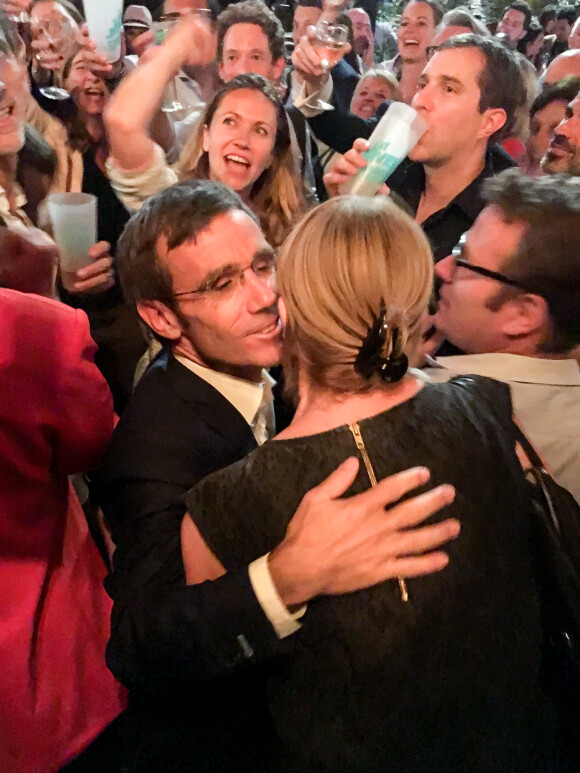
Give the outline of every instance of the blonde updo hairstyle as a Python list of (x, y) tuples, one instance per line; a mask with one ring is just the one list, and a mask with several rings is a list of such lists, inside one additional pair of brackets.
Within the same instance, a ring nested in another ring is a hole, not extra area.
[(387, 349), (394, 325), (399, 329), (399, 342), (409, 355), (419, 340), (421, 318), (432, 292), (433, 262), (430, 247), (420, 226), (387, 197), (341, 196), (328, 201), (308, 213), (293, 230), (281, 249), (277, 273), (279, 289), (287, 310), (283, 357), (284, 370), (289, 393), (296, 396), (299, 362), (312, 386), (340, 394), (361, 393), (386, 386), (377, 373), (366, 379), (355, 370), (354, 363), (360, 348), (384, 304), (388, 328)]

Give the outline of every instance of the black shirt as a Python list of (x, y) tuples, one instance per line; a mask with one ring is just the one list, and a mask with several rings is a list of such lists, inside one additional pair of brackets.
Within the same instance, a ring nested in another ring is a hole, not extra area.
[[(485, 205), (481, 193), (483, 181), (502, 171), (515, 165), (512, 159), (498, 146), (494, 144), (489, 147), (486, 153), (484, 170), (444, 208), (432, 214), (422, 223), (422, 227), (430, 243), (436, 263), (449, 255), (463, 233), (469, 229)], [(402, 198), (415, 216), (425, 187), (425, 173), (423, 164), (406, 159), (388, 179), (387, 183), (393, 192)]]
[[(481, 194), (481, 187), (484, 180), (516, 164), (513, 159), (495, 143), (487, 148), (484, 169), (448, 206), (430, 216), (422, 225), (431, 245), (436, 262), (449, 255), (463, 233), (469, 229), (483, 208), (484, 204)], [(340, 153), (345, 153), (351, 148), (354, 140), (360, 137), (368, 139), (382, 116), (391, 103), (387, 100), (379, 106), (375, 117), (363, 119), (351, 113), (344, 113), (340, 111), (326, 111), (308, 121), (316, 137)], [(422, 164), (406, 159), (387, 181), (391, 190), (403, 199), (415, 216), (425, 185), (425, 172)]]

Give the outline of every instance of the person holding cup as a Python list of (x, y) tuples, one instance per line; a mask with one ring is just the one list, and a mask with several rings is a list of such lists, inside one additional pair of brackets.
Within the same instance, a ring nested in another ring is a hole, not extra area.
[(33, 95), (44, 110), (59, 117), (66, 114), (67, 106), (66, 92), (62, 88), (62, 76), (65, 63), (80, 47), (80, 28), (82, 18), (76, 8), (66, 0), (38, 0), (30, 6), (29, 20), (31, 41), (30, 46), (31, 58), (29, 70)]
[[(107, 315), (112, 307), (115, 311), (115, 321), (124, 314), (118, 309), (123, 302), (119, 289), (114, 290), (115, 280), (109, 235), (116, 236), (112, 230), (102, 228), (96, 235), (94, 227), (80, 232), (86, 237), (82, 253), (75, 256), (84, 265), (67, 263), (61, 264), (59, 275), (59, 292), (62, 300), (75, 307), (88, 310), (92, 319), (92, 332), (99, 345), (97, 360), (116, 393), (116, 409), (121, 410), (131, 391), (133, 368), (145, 348), (138, 324), (126, 323), (124, 330), (130, 329), (126, 335), (119, 335), (119, 329)], [(24, 124), (31, 103), (25, 65), (15, 55), (18, 43), (4, 37), (0, 43), (0, 109), (8, 111), (8, 115), (3, 121), (4, 131), (0, 133), (0, 224), (29, 238), (33, 224), (24, 210), (26, 198), (17, 181), (18, 165), (17, 153), (22, 147), (25, 139)], [(62, 139), (63, 127), (53, 118), (43, 114), (43, 121), (52, 127), (61, 140), (59, 161), (63, 162), (59, 182), (64, 185), (62, 178), (67, 178), (69, 186), (78, 191), (96, 178), (98, 187), (99, 179), (94, 167), (90, 168), (81, 157), (69, 158)], [(110, 223), (110, 210), (102, 209), (102, 222)], [(124, 217), (128, 217), (121, 205), (111, 193)], [(108, 355), (107, 341), (112, 341), (113, 353)], [(117, 236), (125, 223), (119, 224)], [(107, 178), (101, 173), (101, 182)]]
[[(97, 467), (113, 429), (113, 412), (108, 387), (92, 361), (94, 348), (85, 315), (56, 302), (54, 280), (59, 253), (52, 239), (32, 225), (24, 210), (25, 198), (16, 180), (18, 155), (24, 141), (24, 119), (29, 93), (25, 67), (4, 35), (0, 39), (0, 111), (3, 115), (0, 147), (0, 315), (2, 322), (0, 381), (2, 408), (0, 443), (1, 470), (0, 555), (0, 768), (11, 773), (48, 773), (59, 769), (97, 736), (124, 708), (124, 693), (103, 662), (111, 604), (102, 586), (106, 567), (92, 539), (78, 498), (69, 481), (69, 475)], [(111, 267), (105, 244), (94, 245), (89, 252), (95, 263), (70, 277), (78, 290), (90, 290), (99, 274)]]
[[(484, 204), (479, 191), (485, 179), (515, 164), (495, 143), (508, 134), (514, 124), (516, 108), (524, 102), (525, 92), (521, 72), (514, 55), (495, 39), (465, 34), (453, 37), (441, 44), (423, 71), (412, 105), (426, 125), (426, 131), (399, 167), (387, 180), (388, 187), (406, 202), (429, 238), (436, 262), (449, 255), (461, 236), (473, 223)], [(382, 107), (374, 118), (364, 119), (335, 112), (309, 119), (317, 136), (344, 155), (324, 178), (329, 195), (337, 195), (345, 182), (367, 163), (364, 154), (370, 149), (367, 140), (377, 124)]]
[[(117, 413), (121, 413), (131, 395), (135, 367), (146, 346), (136, 316), (126, 306), (115, 272), (113, 259), (117, 241), (130, 215), (117, 197), (109, 182), (105, 167), (109, 152), (109, 145), (103, 115), (110, 97), (109, 82), (94, 71), (91, 50), (82, 49), (64, 66), (64, 83), (74, 104), (74, 112), (64, 121), (66, 133), (65, 141), (66, 163), (71, 172), (62, 191), (66, 197), (87, 197), (93, 201), (90, 229), (78, 229), (76, 234), (84, 234), (86, 240), (91, 229), (95, 241), (108, 243), (109, 249), (106, 255), (98, 254), (96, 248), (71, 256), (82, 263), (61, 264), (59, 291), (62, 301), (76, 308), (82, 308), (87, 314), (91, 323), (91, 332), (99, 347), (96, 359), (112, 390)], [(171, 144), (167, 137), (168, 125), (162, 113), (153, 128), (155, 139), (162, 145)]]

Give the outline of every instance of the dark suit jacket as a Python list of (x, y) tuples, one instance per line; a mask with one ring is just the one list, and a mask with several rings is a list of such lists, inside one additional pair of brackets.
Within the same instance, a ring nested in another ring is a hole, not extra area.
[(342, 59), (332, 68), (331, 73), (333, 81), (333, 94), (332, 101), (335, 108), (343, 113), (348, 113), (350, 110), (350, 106), (355, 89), (360, 77), (354, 68), (343, 59)]
[[(207, 474), (233, 463), (249, 453), (256, 445), (252, 432), (243, 417), (220, 393), (177, 361), (169, 352), (163, 352), (144, 375), (115, 431), (98, 480), (101, 504), (117, 546), (113, 561), (114, 569), (105, 585), (114, 602), (107, 662), (114, 674), (132, 691), (124, 733), (134, 771), (166, 770), (172, 759), (176, 770), (188, 770), (187, 760), (195, 760), (196, 770), (221, 770), (230, 767), (233, 750), (241, 754), (241, 739), (251, 739), (252, 731), (240, 722), (239, 700), (248, 707), (243, 722), (254, 722), (262, 704), (258, 663), (288, 651), (288, 643), (279, 641), (255, 598), (246, 570), (230, 573), (215, 581), (186, 587), (180, 547), (180, 528), (185, 509), (181, 496)], [(250, 648), (239, 643), (242, 635)]]
[(186, 509), (181, 497), (203, 477), (234, 462), (248, 454), (256, 445), (251, 429), (238, 411), (216, 390), (177, 361), (169, 352), (163, 352), (146, 373), (116, 428), (98, 479), (99, 499), (115, 540), (114, 571), (107, 581), (107, 589), (114, 601), (111, 637), (107, 653), (108, 666), (129, 689), (168, 691), (228, 674), (245, 658), (236, 637), (243, 633), (259, 658), (262, 651), (279, 642), (253, 594), (246, 572), (189, 588), (185, 586), (180, 547), (180, 524)]
[(360, 137), (368, 139), (378, 122), (390, 104), (390, 100), (385, 100), (378, 108), (374, 116), (368, 119), (361, 118), (350, 112), (350, 100), (346, 108), (335, 102), (336, 111), (325, 111), (316, 116), (307, 119), (312, 131), (317, 138), (338, 152), (344, 154), (352, 147), (354, 140)]

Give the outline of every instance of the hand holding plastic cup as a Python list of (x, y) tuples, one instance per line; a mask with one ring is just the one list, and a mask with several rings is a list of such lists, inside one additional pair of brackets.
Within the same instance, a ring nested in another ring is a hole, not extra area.
[(393, 102), (375, 128), (369, 139), (370, 148), (364, 155), (367, 164), (341, 186), (340, 193), (369, 196), (374, 196), (382, 185), (416, 144), (426, 129), (425, 123), (415, 110), (404, 103)]
[(88, 255), (88, 251), (97, 242), (97, 201), (95, 195), (83, 193), (61, 193), (48, 196), (47, 203), (49, 213), (53, 228), (53, 236), (60, 252), (60, 264), (63, 271), (75, 272), (93, 262)]
[(96, 43), (96, 52), (105, 55), (109, 64), (118, 61), (121, 53), (121, 40), (122, 20), (123, 0), (83, 0), (83, 4), (90, 38)]

